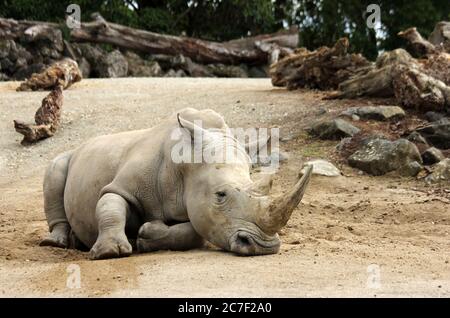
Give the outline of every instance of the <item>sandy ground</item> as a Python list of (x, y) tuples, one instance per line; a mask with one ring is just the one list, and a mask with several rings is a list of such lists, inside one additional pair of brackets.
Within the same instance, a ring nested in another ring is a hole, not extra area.
[[(306, 125), (320, 116), (329, 116), (355, 101), (322, 101), (320, 93), (305, 91), (288, 92), (271, 86), (267, 79), (129, 79), (85, 80), (64, 92), (63, 128), (53, 137), (30, 147), (20, 146), (21, 137), (13, 130), (12, 119), (31, 120), (45, 92), (15, 92), (18, 82), (0, 82), (0, 296), (142, 296), (146, 297), (177, 296), (187, 297), (250, 296), (326, 296), (360, 296), (364, 297), (405, 296), (450, 296), (450, 207), (448, 200), (430, 192), (421, 181), (393, 176), (373, 177), (362, 175), (347, 167), (343, 167), (344, 175), (336, 178), (314, 177), (303, 201), (281, 234), (283, 244), (279, 254), (259, 257), (238, 257), (211, 247), (184, 252), (163, 251), (149, 254), (135, 254), (128, 258), (90, 262), (84, 252), (37, 246), (48, 230), (43, 212), (42, 179), (45, 166), (58, 153), (76, 146), (93, 136), (152, 126), (167, 115), (183, 107), (211, 108), (221, 113), (232, 127), (280, 127), (282, 136), (290, 136), (291, 140), (280, 144), (289, 154), (289, 161), (283, 164), (275, 181), (275, 189), (280, 190), (292, 184), (302, 163), (309, 158), (333, 158), (334, 142), (320, 142), (309, 140), (302, 131)], [(73, 277), (79, 269), (80, 285)]]

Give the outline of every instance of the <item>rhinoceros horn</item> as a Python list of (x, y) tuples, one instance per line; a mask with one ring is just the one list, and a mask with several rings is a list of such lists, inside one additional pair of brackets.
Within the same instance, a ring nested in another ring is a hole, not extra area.
[(271, 200), (268, 208), (259, 220), (258, 224), (268, 235), (273, 235), (286, 225), (293, 211), (300, 202), (303, 196), (312, 175), (312, 164), (306, 167), (305, 172), (301, 178), (288, 193), (278, 196)]

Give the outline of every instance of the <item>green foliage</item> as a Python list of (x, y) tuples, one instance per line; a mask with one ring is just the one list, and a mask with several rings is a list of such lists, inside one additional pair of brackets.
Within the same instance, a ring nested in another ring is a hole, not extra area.
[(275, 23), (273, 11), (273, 2), (264, 0), (230, 0), (226, 1), (196, 1), (198, 10), (192, 11), (190, 15), (191, 21), (188, 31), (191, 35), (198, 36), (205, 35), (207, 38), (219, 40), (228, 40), (247, 35), (251, 35), (265, 33), (274, 31), (274, 27)]
[(389, 35), (383, 41), (382, 39), (380, 48), (388, 50), (394, 49), (400, 46), (404, 45), (404, 41), (395, 35), (400, 31), (413, 26), (417, 27), (417, 29), (425, 38), (432, 32), (436, 22), (444, 20), (449, 16), (450, 8), (450, 1), (432, 0), (417, 0), (413, 1), (403, 0), (397, 0), (395, 1), (383, 1), (381, 8), (381, 16), (385, 32)]
[[(300, 44), (312, 50), (323, 45), (333, 45), (338, 38), (345, 36), (350, 37), (351, 51), (360, 52), (371, 59), (375, 58), (380, 50), (388, 50), (403, 46), (405, 42), (397, 36), (398, 32), (414, 25), (425, 37), (431, 32), (436, 22), (450, 18), (450, 1), (434, 0), (297, 0), (61, 0), (57, 1), (43, 0), (0, 0), (0, 16), (18, 19), (41, 20), (63, 22), (66, 8), (71, 3), (80, 4), (83, 21), (89, 21), (92, 12), (100, 12), (107, 20), (126, 25), (156, 32), (178, 35), (182, 34), (212, 40), (223, 41), (249, 35), (272, 32), (290, 25), (298, 25), (300, 29)], [(377, 32), (366, 26), (366, 7), (373, 2), (381, 6), (381, 28)]]

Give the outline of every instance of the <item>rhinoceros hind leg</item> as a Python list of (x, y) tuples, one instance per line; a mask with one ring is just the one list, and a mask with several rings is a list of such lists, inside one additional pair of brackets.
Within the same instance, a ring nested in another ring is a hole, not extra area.
[(65, 248), (68, 248), (70, 227), (65, 213), (64, 204), (64, 192), (71, 153), (67, 152), (60, 155), (54, 159), (46, 171), (44, 179), (44, 187), (43, 191), (44, 195), (44, 208), (50, 232), (49, 236), (42, 240), (40, 244), (42, 246), (49, 246)]
[(147, 252), (159, 250), (186, 250), (200, 247), (204, 244), (204, 240), (194, 230), (190, 222), (181, 223), (170, 226), (166, 225), (161, 221), (157, 220), (155, 221), (147, 222), (142, 225), (139, 231), (137, 242), (137, 248), (139, 252)]
[(50, 246), (54, 247), (67, 248), (69, 244), (68, 243), (69, 234), (70, 230), (70, 225), (67, 223), (59, 223), (55, 225), (54, 226), (50, 234), (44, 239), (40, 242), (40, 246)]
[(129, 207), (127, 201), (119, 195), (111, 193), (107, 193), (101, 197), (97, 204), (96, 211), (96, 215), (99, 233), (96, 241), (90, 251), (90, 259), (102, 259), (129, 256), (132, 252), (132, 247), (127, 238), (125, 231), (126, 219), (129, 212)]

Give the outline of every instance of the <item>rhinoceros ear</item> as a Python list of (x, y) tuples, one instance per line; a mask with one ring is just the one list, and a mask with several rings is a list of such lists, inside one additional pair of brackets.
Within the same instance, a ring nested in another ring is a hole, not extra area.
[(206, 135), (205, 134), (208, 132), (200, 126), (192, 122), (182, 118), (178, 112), (177, 117), (177, 119), (180, 127), (186, 129), (190, 134), (192, 139), (194, 139), (194, 136), (200, 136), (200, 134)]

